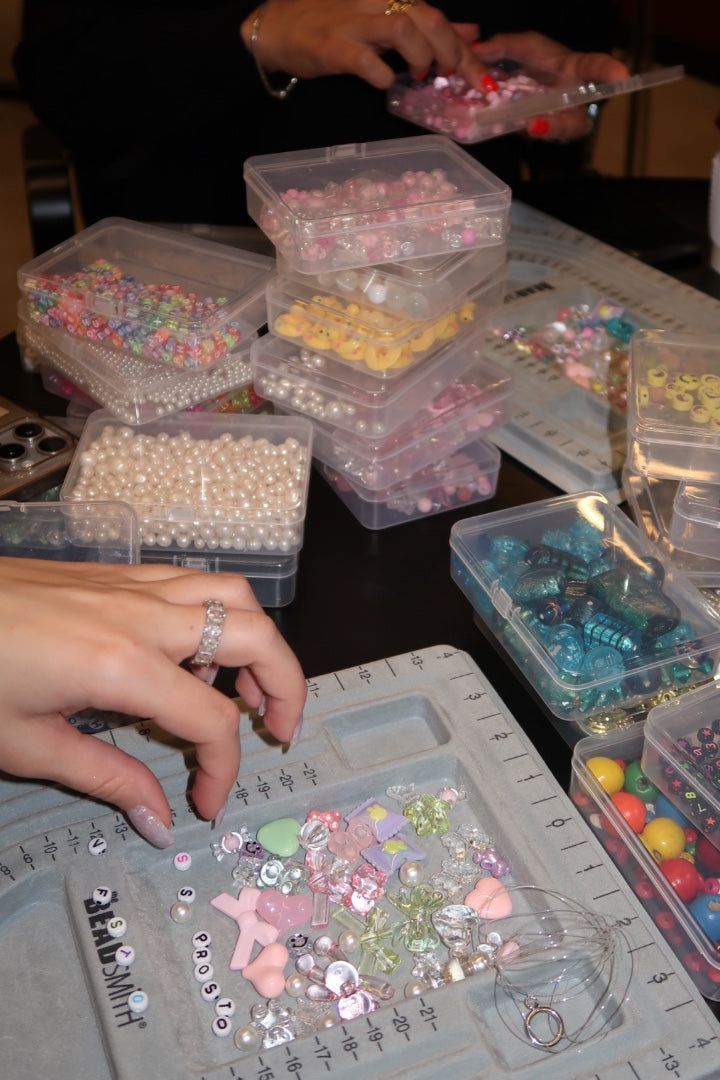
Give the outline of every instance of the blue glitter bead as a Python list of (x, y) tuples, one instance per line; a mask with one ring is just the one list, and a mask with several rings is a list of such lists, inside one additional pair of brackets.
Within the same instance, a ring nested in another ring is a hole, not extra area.
[(581, 675), (585, 651), (579, 631), (569, 624), (564, 623), (554, 627), (548, 628), (546, 632), (546, 644), (549, 652), (558, 669), (565, 674)]

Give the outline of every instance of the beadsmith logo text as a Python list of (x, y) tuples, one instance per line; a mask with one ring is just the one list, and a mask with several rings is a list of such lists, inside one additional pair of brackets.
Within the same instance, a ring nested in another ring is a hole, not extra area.
[[(136, 1024), (142, 1029), (147, 1028), (147, 1016), (133, 1013), (128, 1006), (129, 996), (138, 988), (131, 979), (128, 968), (117, 963), (114, 955), (124, 942), (111, 936), (107, 930), (107, 923), (115, 917), (111, 906), (101, 907), (92, 898), (84, 899), (84, 907), (88, 917), (88, 924), (94, 943), (102, 977), (104, 981), (108, 999), (116, 1027), (123, 1028)], [(113, 893), (113, 900), (118, 898)]]

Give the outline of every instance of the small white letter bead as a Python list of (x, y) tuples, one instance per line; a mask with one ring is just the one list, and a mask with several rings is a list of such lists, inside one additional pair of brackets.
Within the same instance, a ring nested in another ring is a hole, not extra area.
[(217, 1000), (221, 993), (221, 989), (218, 983), (211, 979), (201, 985), (201, 995), (204, 1000), (210, 1002)]
[(225, 996), (217, 999), (215, 1003), (215, 1012), (217, 1016), (225, 1017), (228, 1018), (234, 1016), (236, 1009), (236, 1004), (232, 998)]
[(88, 850), (91, 855), (99, 855), (103, 854), (107, 851), (108, 847), (107, 841), (102, 837), (93, 837), (88, 844)]
[(192, 904), (196, 898), (196, 893), (195, 889), (189, 886), (185, 886), (178, 889), (177, 896), (178, 901), (184, 902), (187, 904)]
[(144, 1013), (148, 1007), (149, 1003), (148, 995), (143, 990), (136, 990), (128, 997), (128, 1007), (130, 1011), (137, 1014)]
[(191, 940), (194, 948), (208, 948), (212, 942), (211, 934), (205, 930), (198, 930), (193, 936)]
[(174, 856), (173, 863), (175, 868), (180, 871), (186, 871), (190, 869), (192, 861), (190, 854), (186, 852), (179, 852)]
[(194, 971), (194, 977), (198, 982), (203, 983), (213, 978), (214, 972), (212, 964), (208, 963), (202, 963), (195, 966)]
[(213, 1033), (218, 1037), (225, 1037), (230, 1035), (232, 1031), (232, 1026), (227, 1018), (223, 1016), (218, 1016), (213, 1020), (212, 1027)]
[(115, 951), (115, 959), (117, 964), (121, 966), (128, 967), (135, 961), (135, 951), (133, 947), (128, 945), (122, 945)]
[(118, 916), (108, 921), (106, 929), (110, 936), (114, 938), (121, 938), (126, 932), (128, 927), (125, 919), (119, 916)]
[(96, 905), (102, 907), (108, 906), (111, 902), (112, 894), (111, 889), (106, 886), (99, 886), (93, 890), (92, 898)]

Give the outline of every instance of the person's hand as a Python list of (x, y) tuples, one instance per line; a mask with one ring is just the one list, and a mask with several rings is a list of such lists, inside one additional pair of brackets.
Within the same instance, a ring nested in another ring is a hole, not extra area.
[(120, 808), (147, 839), (161, 847), (170, 843), (170, 808), (158, 779), (144, 764), (104, 741), (78, 731), (64, 718), (87, 707), (117, 711), (153, 720), (170, 733), (195, 744), (198, 767), (191, 795), (200, 816), (213, 820), (223, 808), (240, 765), (239, 711), (235, 702), (209, 685), (213, 669), (178, 666), (196, 655), (205, 622), (205, 600), (212, 599), (223, 603), (227, 612), (217, 649), (216, 664), (239, 669), (234, 686), (249, 708), (264, 710), (264, 725), (281, 742), (290, 741), (299, 730), (306, 693), (305, 679), (296, 657), (256, 599), (247, 580), (236, 574), (205, 574), (163, 565), (130, 566), (0, 558), (0, 607), (5, 628), (5, 648), (0, 705), (0, 768), (14, 775), (55, 781)]
[[(611, 82), (627, 78), (630, 74), (625, 64), (606, 53), (579, 53), (537, 32), (497, 34), (486, 41), (473, 43), (472, 50), (486, 65), (507, 57), (530, 67), (534, 66), (555, 72), (566, 82)], [(586, 107), (580, 106), (533, 118), (527, 126), (528, 134), (548, 140), (567, 141), (587, 135), (592, 126)]]
[[(473, 54), (468, 45), (477, 38), (478, 24), (451, 24), (440, 10), (420, 0), (416, 0), (402, 12), (385, 14), (390, 0), (273, 0), (262, 8), (255, 53), (265, 69), (272, 72), (279, 71), (302, 78), (311, 78), (325, 75), (354, 74), (380, 89), (388, 89), (396, 75), (380, 55), (393, 49), (404, 58), (412, 75), (419, 78), (434, 64), (439, 72), (455, 72), (473, 86), (477, 86), (485, 67)], [(250, 48), (252, 26), (257, 10), (242, 23), (241, 34), (246, 47)]]

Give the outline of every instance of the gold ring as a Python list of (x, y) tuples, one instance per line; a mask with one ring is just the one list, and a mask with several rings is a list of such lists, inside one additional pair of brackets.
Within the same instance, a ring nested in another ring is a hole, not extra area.
[(418, 0), (390, 0), (385, 10), (385, 15), (391, 15), (404, 13), (415, 4)]

